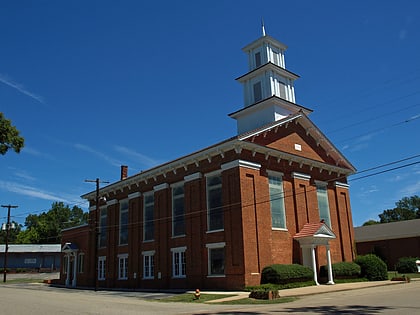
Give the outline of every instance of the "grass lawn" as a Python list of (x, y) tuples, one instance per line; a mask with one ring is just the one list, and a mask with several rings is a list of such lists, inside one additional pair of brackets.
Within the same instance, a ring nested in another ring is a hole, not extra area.
[[(228, 297), (234, 296), (235, 295), (223, 294), (201, 294), (200, 299), (194, 299), (193, 293), (184, 293), (168, 298), (160, 299), (159, 302), (173, 302), (196, 303), (205, 303), (211, 301)], [(274, 304), (290, 302), (296, 300), (296, 298), (287, 297), (289, 298), (282, 298), (271, 300), (263, 300), (247, 298), (222, 302), (219, 303), (215, 302), (215, 304), (224, 304), (233, 305), (238, 304), (236, 305), (242, 304), (240, 305), (247, 304)]]
[(195, 299), (193, 294), (191, 293), (183, 293), (168, 298), (164, 298), (159, 300), (159, 301), (164, 302), (175, 302), (196, 303), (204, 303), (212, 300), (221, 299), (227, 297), (235, 296), (231, 294), (201, 294), (200, 299)]
[(420, 273), (409, 273), (401, 274), (396, 271), (388, 271), (388, 278), (391, 279), (395, 277), (400, 277), (405, 276), (412, 279), (415, 278), (420, 278)]

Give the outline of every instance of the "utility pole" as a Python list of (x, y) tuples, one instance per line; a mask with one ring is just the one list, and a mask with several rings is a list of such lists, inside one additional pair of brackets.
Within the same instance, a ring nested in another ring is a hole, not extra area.
[(5, 248), (4, 260), (3, 271), (3, 282), (6, 282), (7, 266), (8, 247), (8, 243), (9, 231), (11, 229), (10, 218), (10, 209), (12, 208), (16, 208), (19, 206), (13, 206), (9, 204), (10, 205), (1, 205), (1, 207), (6, 208), (8, 208), (7, 221), (5, 228), (6, 229)]
[(94, 179), (96, 180), (85, 180), (85, 182), (95, 182), (96, 184), (96, 193), (95, 202), (96, 206), (94, 228), (95, 241), (94, 248), (94, 253), (95, 275), (95, 291), (97, 291), (98, 287), (98, 256), (98, 251), (99, 235), (100, 235), (98, 223), (99, 207), (99, 200), (100, 202), (99, 192), (100, 186), (99, 188), (100, 183), (110, 183), (107, 181), (102, 181), (98, 178)]

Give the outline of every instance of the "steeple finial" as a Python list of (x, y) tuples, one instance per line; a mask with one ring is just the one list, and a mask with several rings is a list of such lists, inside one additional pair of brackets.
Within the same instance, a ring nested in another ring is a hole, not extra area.
[(264, 21), (262, 17), (261, 19), (262, 33), (263, 38), (265, 36), (266, 36), (265, 28), (264, 25)]

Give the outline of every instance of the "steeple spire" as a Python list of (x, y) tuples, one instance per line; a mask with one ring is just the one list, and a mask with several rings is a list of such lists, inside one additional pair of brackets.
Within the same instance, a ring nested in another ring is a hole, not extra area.
[(266, 36), (265, 28), (264, 23), (264, 21), (262, 17), (261, 19), (262, 33), (263, 38), (265, 36)]

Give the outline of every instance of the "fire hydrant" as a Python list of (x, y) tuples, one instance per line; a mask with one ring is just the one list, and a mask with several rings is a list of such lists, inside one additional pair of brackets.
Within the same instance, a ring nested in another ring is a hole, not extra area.
[(201, 294), (199, 289), (196, 289), (194, 293), (194, 299), (200, 299)]

